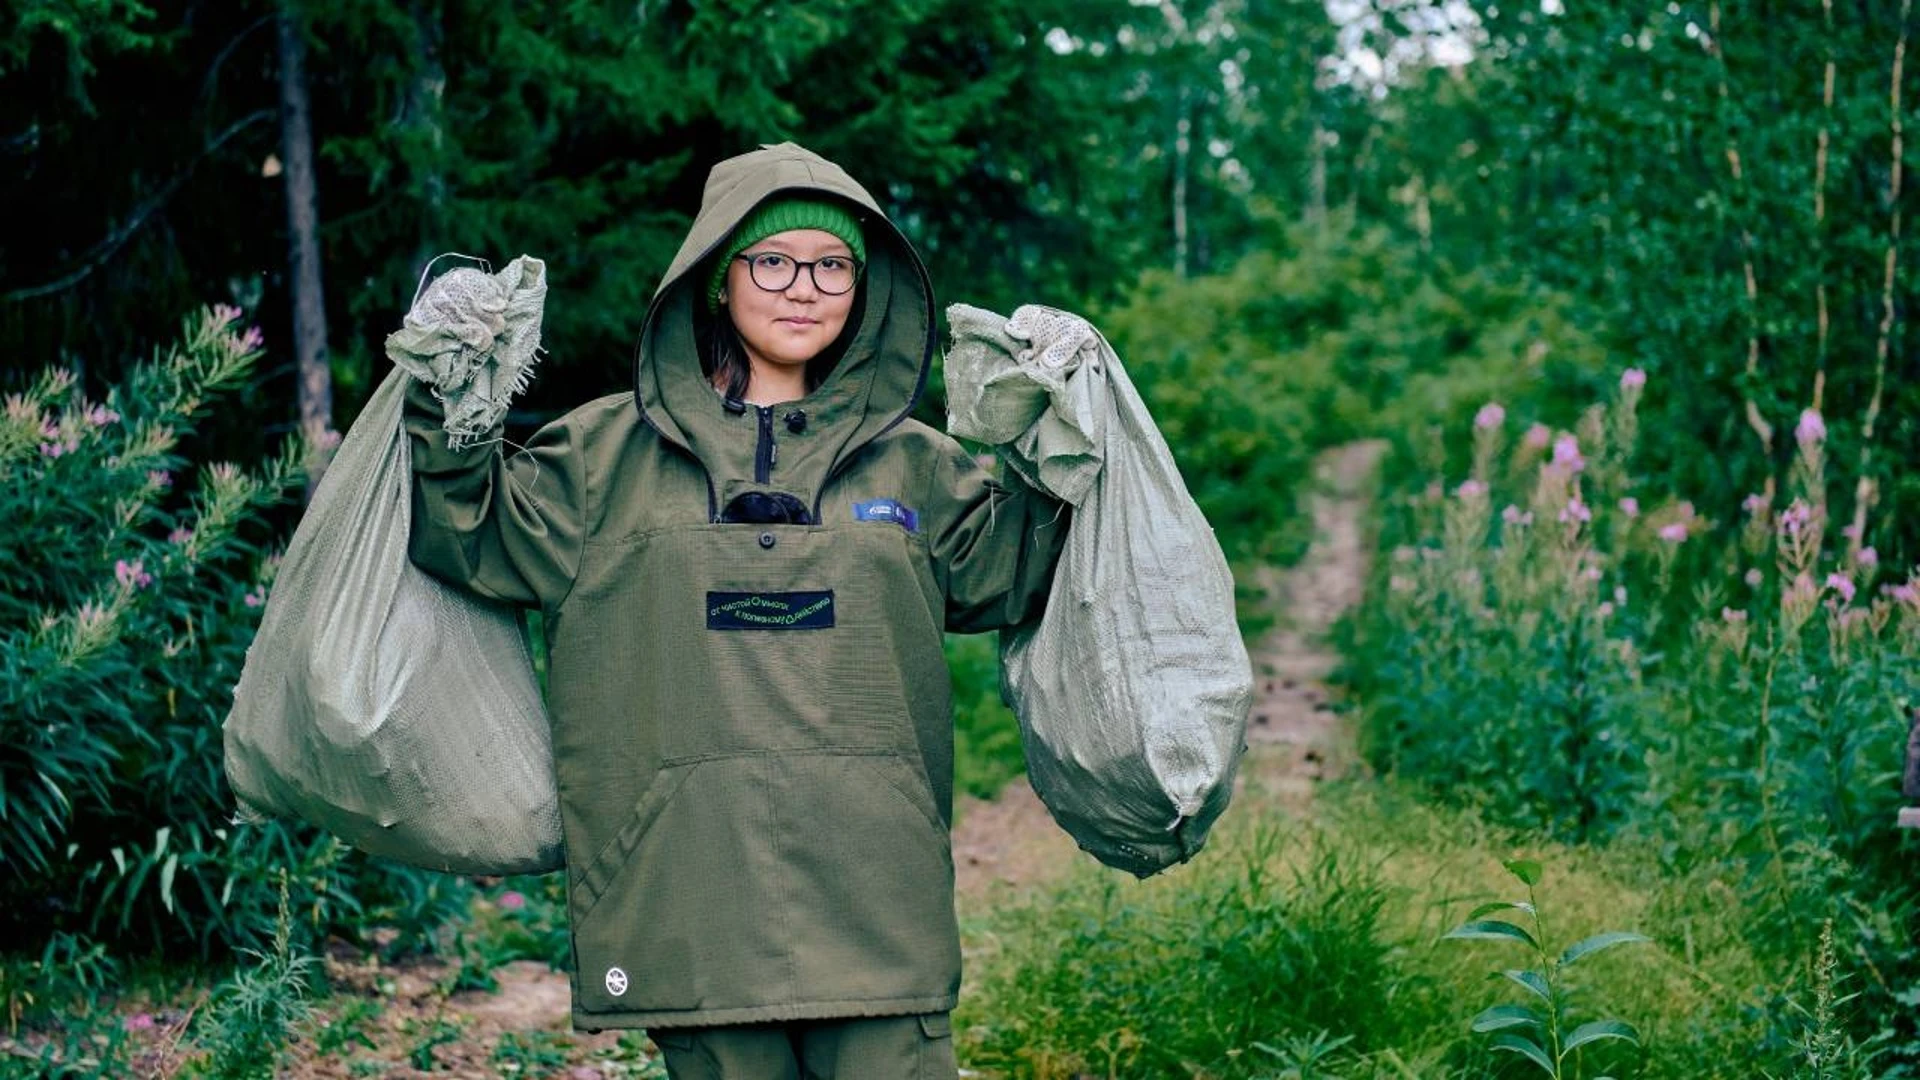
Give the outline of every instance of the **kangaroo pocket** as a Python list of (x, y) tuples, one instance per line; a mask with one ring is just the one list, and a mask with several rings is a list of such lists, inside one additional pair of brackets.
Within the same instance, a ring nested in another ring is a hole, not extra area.
[(858, 1012), (859, 1003), (931, 999), (956, 992), (959, 975), (958, 937), (952, 907), (953, 871), (946, 830), (918, 765), (888, 750), (749, 753), (664, 770), (678, 775), (657, 799), (651, 789), (629, 827), (586, 868), (573, 910), (577, 957), (576, 1004), (583, 1012), (724, 1010), (841, 1003)]

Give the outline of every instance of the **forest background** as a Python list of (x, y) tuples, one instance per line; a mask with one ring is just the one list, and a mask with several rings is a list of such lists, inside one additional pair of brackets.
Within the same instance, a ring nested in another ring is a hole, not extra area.
[[(1920, 398), (1911, 321), (1911, 0), (1632, 2), (1625, 0), (913, 0), (549, 2), (4, 0), (0, 10), (0, 382), (4, 593), (0, 602), (0, 937), (8, 943), (8, 1023), (58, 1027), (100, 996), (106, 971), (157, 956), (220, 964), (269, 942), (284, 895), (297, 942), (386, 932), (385, 950), (443, 948), (474, 887), (367, 860), (292, 824), (234, 826), (219, 763), (219, 722), (307, 473), (386, 371), (380, 348), (434, 254), (539, 255), (551, 272), (541, 373), (509, 419), (515, 440), (576, 403), (624, 388), (638, 320), (717, 160), (761, 143), (795, 139), (861, 176), (924, 254), (942, 298), (1003, 310), (1032, 301), (1089, 313), (1119, 347), (1237, 569), (1297, 558), (1314, 455), (1360, 437), (1388, 439), (1380, 578), (1342, 636), (1371, 765), (1384, 779), (1524, 837), (1647, 853), (1648, 873), (1732, 888), (1755, 980), (1724, 994), (1722, 1021), (1676, 1020), (1699, 1062), (1752, 1052), (1782, 1075), (1820, 1059), (1891, 1077), (1920, 1060), (1920, 961), (1909, 841), (1890, 826), (1915, 679), (1911, 566), (1920, 556)], [(983, 793), (1020, 767), (984, 646), (958, 643), (964, 783)], [(1396, 1037), (1326, 1024), (1363, 1066)], [(1238, 1076), (1246, 1036), (1180, 1059)], [(1707, 1075), (1685, 1057), (1638, 1059), (1646, 1074)], [(1475, 1068), (1453, 1048), (1435, 1070)], [(942, 422), (938, 384), (922, 410)]]

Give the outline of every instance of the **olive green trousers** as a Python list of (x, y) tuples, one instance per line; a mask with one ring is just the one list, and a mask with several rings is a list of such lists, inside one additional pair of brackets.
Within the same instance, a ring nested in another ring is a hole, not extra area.
[(809, 1021), (649, 1031), (649, 1035), (663, 1051), (670, 1080), (957, 1080), (957, 1067), (948, 1013)]

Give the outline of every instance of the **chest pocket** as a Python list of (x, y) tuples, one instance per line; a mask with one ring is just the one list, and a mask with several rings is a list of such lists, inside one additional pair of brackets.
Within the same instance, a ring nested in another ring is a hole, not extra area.
[(919, 672), (941, 652), (940, 606), (923, 545), (895, 526), (847, 523), (837, 527), (766, 524), (699, 525), (656, 532), (628, 551), (618, 576), (622, 607), (642, 622), (647, 655), (634, 658), (658, 669), (644, 683), (650, 700), (639, 704), (656, 724), (663, 759), (670, 763), (758, 753), (850, 749), (908, 751), (917, 745), (909, 708), (909, 672)]

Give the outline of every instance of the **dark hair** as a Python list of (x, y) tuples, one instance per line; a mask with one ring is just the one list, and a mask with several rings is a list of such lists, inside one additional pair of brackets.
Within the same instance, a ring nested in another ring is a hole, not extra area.
[[(730, 400), (743, 400), (749, 383), (751, 368), (745, 347), (726, 307), (722, 305), (708, 312), (705, 318), (696, 320), (696, 339), (703, 376)], [(813, 391), (831, 374), (863, 321), (866, 291), (864, 276), (857, 288), (846, 322), (838, 338), (807, 364), (805, 384), (807, 392)]]

